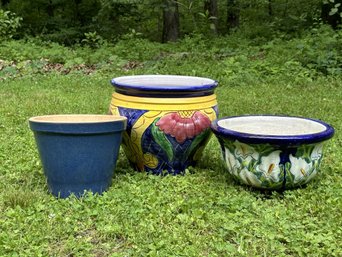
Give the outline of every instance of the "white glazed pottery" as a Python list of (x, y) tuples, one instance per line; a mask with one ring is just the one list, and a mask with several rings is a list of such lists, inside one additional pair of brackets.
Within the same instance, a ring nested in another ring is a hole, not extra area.
[(227, 117), (213, 121), (211, 126), (212, 130), (220, 142), (224, 159), (228, 170), (237, 180), (244, 184), (263, 189), (285, 189), (297, 187), (308, 183), (317, 173), (323, 157), (323, 142), (331, 138), (334, 133), (333, 127), (321, 121), (312, 119), (297, 117), (285, 116), (255, 115), (253, 116), (245, 116)]

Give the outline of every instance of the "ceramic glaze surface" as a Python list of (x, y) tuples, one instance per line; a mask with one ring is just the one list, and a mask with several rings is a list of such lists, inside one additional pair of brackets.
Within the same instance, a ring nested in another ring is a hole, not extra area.
[(225, 162), (230, 173), (240, 182), (254, 187), (266, 189), (275, 189), (290, 188), (306, 184), (315, 176), (318, 171), (323, 155), (322, 148), (322, 144), (303, 145), (297, 148), (284, 150), (270, 145), (257, 145), (245, 144), (238, 141), (223, 141), (223, 153)]
[(82, 195), (85, 190), (100, 194), (110, 186), (117, 159), (123, 131), (126, 129), (126, 118), (106, 115), (53, 115), (48, 116), (33, 117), (29, 120), (30, 126), (33, 131), (49, 189), (53, 195), (63, 198), (67, 197), (71, 194), (75, 194), (77, 197)]
[[(212, 123), (212, 128), (220, 143), (222, 150), (224, 161), (229, 172), (234, 178), (244, 184), (258, 188), (267, 189), (286, 189), (301, 186), (309, 182), (319, 172), (319, 168), (323, 157), (323, 142), (333, 136), (334, 131), (332, 127), (325, 123), (309, 119), (293, 117), (271, 116), (243, 116), (239, 117), (228, 117)], [(274, 129), (263, 128), (264, 125), (273, 126), (271, 121), (275, 121)], [(298, 129), (293, 122), (301, 123)], [(281, 131), (281, 126), (287, 131)], [(291, 120), (290, 124), (285, 122)]]
[[(116, 91), (113, 95), (110, 110), (113, 115), (119, 114), (128, 118), (128, 124), (123, 139), (124, 150), (131, 164), (136, 170), (149, 172), (155, 174), (161, 174), (165, 171), (172, 174), (182, 174), (187, 167), (195, 165), (211, 135), (210, 127), (211, 121), (217, 118), (217, 106), (216, 97), (213, 92), (216, 82), (209, 79), (192, 77), (176, 76), (135, 76), (113, 79), (119, 86), (114, 84)], [(165, 85), (170, 87), (164, 93)], [(178, 88), (186, 89), (178, 92)], [(120, 86), (129, 84), (126, 88)], [(159, 90), (151, 90), (156, 87)]]
[(248, 116), (244, 117), (237, 117), (219, 121), (218, 125), (226, 129), (242, 133), (251, 134), (265, 135), (278, 136), (286, 136), (303, 135), (319, 133), (327, 129), (325, 126), (317, 122), (310, 120), (294, 117), (287, 117), (265, 116), (260, 116), (256, 117), (252, 116)]
[(115, 87), (115, 91), (122, 94), (143, 97), (177, 98), (182, 97), (190, 97), (212, 95), (217, 86), (217, 82), (211, 79), (198, 77), (188, 76), (164, 75), (138, 75), (134, 76), (126, 76), (115, 78), (111, 81)]

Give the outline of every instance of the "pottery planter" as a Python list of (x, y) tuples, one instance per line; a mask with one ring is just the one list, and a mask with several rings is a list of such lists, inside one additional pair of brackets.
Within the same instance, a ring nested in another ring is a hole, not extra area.
[(127, 129), (123, 137), (123, 147), (132, 167), (139, 171), (145, 171), (155, 174), (160, 174), (164, 171), (173, 174), (180, 174), (189, 166), (195, 165), (211, 135), (210, 124), (217, 116), (217, 103), (214, 91), (217, 85), (216, 81), (206, 78), (183, 76), (159, 75), (143, 75), (139, 76), (130, 76), (115, 78), (111, 81), (116, 91), (112, 95), (110, 110), (111, 114), (126, 116), (128, 120)]
[(212, 129), (219, 141), (222, 149), (223, 157), (229, 172), (234, 178), (244, 184), (258, 188), (267, 189), (287, 189), (301, 186), (309, 182), (318, 172), (323, 156), (323, 143), (334, 135), (334, 130), (331, 126), (321, 121), (304, 118), (284, 116), (270, 116), (262, 115), (260, 116), (248, 116), (228, 117), (216, 120), (212, 124)]
[(35, 138), (49, 189), (53, 195), (63, 198), (67, 197), (71, 194), (75, 194), (77, 197), (82, 195), (86, 189), (95, 193), (102, 193), (110, 186), (118, 155), (122, 134), (126, 127), (126, 118), (107, 115), (51, 115), (34, 117), (29, 119), (29, 124), (34, 133)]

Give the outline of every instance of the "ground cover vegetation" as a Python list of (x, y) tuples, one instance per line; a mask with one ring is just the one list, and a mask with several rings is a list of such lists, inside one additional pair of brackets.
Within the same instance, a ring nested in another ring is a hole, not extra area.
[[(287, 41), (277, 39), (257, 44), (238, 36), (207, 40), (199, 36), (185, 39), (179, 42), (170, 44), (153, 43), (140, 39), (129, 39), (113, 45), (104, 46), (94, 51), (87, 47), (66, 48), (54, 43), (43, 43), (35, 40), (21, 41), (10, 41), (1, 44), (0, 119), (0, 256), (237, 256), (340, 256), (341, 227), (341, 169), (342, 89), (340, 34), (327, 28), (317, 28), (305, 36)], [(125, 156), (121, 153), (111, 188), (102, 196), (88, 194), (82, 199), (57, 200), (48, 193), (42, 169), (32, 134), (28, 127), (27, 118), (36, 115), (63, 113), (107, 113), (112, 91), (109, 81), (112, 77), (131, 74), (158, 74), (206, 75), (220, 82), (217, 92), (221, 116), (260, 113), (297, 115), (325, 120), (336, 128), (336, 135), (326, 146), (326, 155), (319, 176), (305, 188), (281, 192), (263, 192), (244, 187), (233, 181), (224, 169), (216, 139), (212, 138), (198, 167), (189, 169), (185, 176), (172, 176), (160, 177), (135, 172), (129, 168)]]
[[(217, 24), (218, 33), (214, 36), (209, 23), (206, 31), (198, 29), (194, 34), (193, 16), (198, 28), (201, 15), (187, 16), (183, 7), (179, 9), (182, 27), (179, 40), (169, 43), (161, 43), (162, 31), (150, 33), (134, 26), (134, 16), (119, 16), (121, 25), (131, 29), (114, 30), (107, 34), (100, 30), (89, 29), (96, 23), (84, 21), (83, 25), (73, 29), (81, 36), (67, 36), (75, 41), (61, 40), (64, 29), (60, 22), (40, 30), (22, 14), (30, 15), (27, 1), (2, 1), (0, 12), (0, 152), (0, 256), (341, 256), (342, 224), (342, 180), (340, 175), (342, 170), (342, 31), (332, 25), (322, 25), (319, 19), (322, 10), (320, 4), (310, 6), (302, 0), (297, 9), (294, 1), (283, 1), (288, 5), (276, 5), (281, 1), (255, 1), (247, 8), (241, 8), (244, 1), (240, 1), (240, 27), (225, 33), (222, 20)], [(225, 170), (217, 140), (212, 137), (198, 166), (189, 168), (184, 176), (155, 176), (133, 171), (121, 150), (112, 186), (101, 196), (88, 193), (82, 198), (57, 199), (49, 194), (33, 136), (28, 126), (28, 118), (37, 115), (64, 113), (107, 113), (113, 90), (108, 81), (113, 77), (133, 74), (177, 74), (209, 77), (220, 81), (216, 91), (219, 103), (220, 117), (244, 114), (277, 114), (294, 115), (322, 119), (335, 127), (336, 135), (326, 145), (321, 171), (315, 179), (304, 188), (278, 192), (259, 191), (241, 185), (233, 180)], [(56, 5), (52, 16), (44, 14), (48, 9), (40, 7), (36, 22), (53, 17), (67, 23), (61, 11), (63, 0), (60, 5)], [(118, 12), (124, 8), (142, 7), (134, 1), (121, 1)], [(330, 1), (329, 17), (339, 13), (338, 1)], [(115, 1), (94, 1), (100, 9), (103, 3), (119, 4)], [(293, 17), (279, 12), (285, 8)], [(218, 1), (221, 12), (225, 3)], [(84, 0), (69, 3), (91, 3)], [(271, 12), (273, 19), (264, 20)], [(33, 3), (44, 5), (44, 0)], [(19, 7), (27, 11), (19, 13)], [(292, 18), (298, 22), (289, 23)]]

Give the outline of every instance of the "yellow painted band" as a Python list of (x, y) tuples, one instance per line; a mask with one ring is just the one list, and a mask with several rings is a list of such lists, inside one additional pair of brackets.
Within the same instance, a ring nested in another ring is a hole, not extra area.
[(127, 108), (146, 110), (163, 111), (173, 111), (192, 110), (196, 110), (209, 108), (213, 107), (217, 105), (216, 95), (215, 94), (207, 96), (196, 97), (182, 98), (161, 98), (141, 97), (129, 96), (125, 95), (115, 92), (112, 96), (112, 105)]

